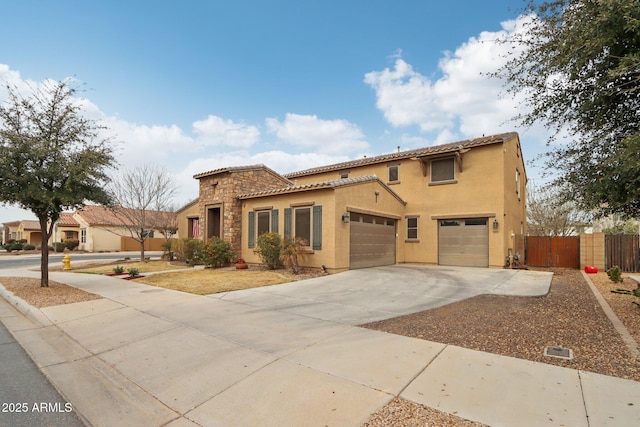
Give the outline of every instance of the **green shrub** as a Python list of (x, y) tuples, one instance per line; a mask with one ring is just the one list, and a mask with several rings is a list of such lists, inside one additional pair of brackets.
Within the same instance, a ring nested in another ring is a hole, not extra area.
[(117, 266), (113, 268), (113, 272), (116, 274), (120, 274), (124, 273), (124, 267), (122, 266), (117, 265)]
[(62, 242), (54, 242), (51, 248), (50, 249), (55, 251), (56, 252), (63, 252), (66, 247), (66, 244)]
[(181, 239), (178, 244), (176, 244), (174, 250), (179, 259), (183, 260), (191, 266), (202, 263), (202, 256), (204, 248), (204, 242), (198, 239)]
[(10, 250), (9, 252), (13, 251), (22, 250), (23, 250), (24, 246), (24, 243), (21, 243), (19, 240), (18, 242), (14, 242), (9, 245)]
[(611, 281), (615, 283), (619, 283), (623, 282), (622, 273), (619, 267), (618, 266), (614, 266), (605, 272), (607, 273), (607, 274)]
[(276, 233), (271, 232), (269, 233), (265, 233), (259, 236), (256, 243), (257, 248), (255, 251), (259, 256), (263, 263), (270, 269), (275, 269), (281, 267), (280, 257), (282, 248), (282, 244), (280, 235)]
[(229, 263), (233, 255), (230, 244), (222, 239), (215, 237), (207, 241), (207, 242), (202, 249), (201, 258), (205, 266), (214, 267), (221, 267)]
[(36, 246), (32, 244), (26, 244), (23, 246), (23, 250), (35, 250), (36, 248)]
[(65, 247), (70, 250), (72, 250), (76, 249), (79, 245), (79, 240), (77, 239), (65, 239), (64, 242)]
[(129, 268), (127, 271), (130, 277), (135, 277), (139, 275), (139, 269), (135, 268)]
[(174, 243), (173, 239), (168, 239), (162, 244), (163, 254), (161, 259), (166, 259), (170, 261), (173, 261), (174, 257)]

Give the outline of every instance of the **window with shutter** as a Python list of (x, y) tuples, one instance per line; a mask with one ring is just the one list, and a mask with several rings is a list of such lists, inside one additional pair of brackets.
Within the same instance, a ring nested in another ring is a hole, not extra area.
[(251, 211), (252, 212), (248, 212), (248, 248), (254, 248), (255, 246), (255, 212)]

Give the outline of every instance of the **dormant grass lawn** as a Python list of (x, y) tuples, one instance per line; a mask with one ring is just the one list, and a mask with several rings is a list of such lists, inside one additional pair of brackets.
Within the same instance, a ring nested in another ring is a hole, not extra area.
[[(205, 295), (284, 283), (293, 281), (276, 271), (254, 270), (238, 270), (226, 268), (216, 269), (195, 269), (182, 265), (169, 264), (165, 261), (135, 262), (128, 261), (117, 264), (112, 263), (103, 265), (96, 265), (85, 268), (74, 269), (73, 272), (93, 274), (106, 274), (113, 273), (113, 269), (118, 265), (123, 267), (125, 272), (130, 268), (136, 268), (141, 275), (149, 275), (134, 280), (149, 285), (201, 295)], [(181, 270), (183, 271), (162, 273), (170, 270)], [(156, 273), (152, 275), (148, 273)]]
[(290, 282), (290, 280), (276, 272), (268, 271), (235, 270), (223, 269), (198, 269), (179, 272), (156, 274), (137, 279), (134, 281), (154, 286), (186, 292), (201, 295), (205, 295), (272, 285)]
[(142, 274), (153, 272), (165, 271), (183, 269), (187, 269), (187, 266), (176, 265), (172, 265), (165, 261), (134, 262), (128, 261), (127, 262), (115, 263), (111, 263), (103, 265), (92, 266), (87, 268), (74, 268), (74, 272), (94, 274), (104, 274), (113, 273), (113, 269), (117, 266), (120, 266), (124, 268), (124, 272), (126, 273), (127, 269), (136, 268)]

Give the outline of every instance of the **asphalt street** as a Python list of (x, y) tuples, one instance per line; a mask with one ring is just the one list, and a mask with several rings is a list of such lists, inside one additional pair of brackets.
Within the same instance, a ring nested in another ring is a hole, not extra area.
[[(20, 268), (40, 265), (40, 254), (34, 255), (15, 255), (2, 253), (0, 256), (0, 269), (13, 268)], [(112, 252), (114, 253), (95, 254), (91, 253), (85, 254), (81, 254), (71, 253), (72, 263), (75, 261), (112, 260), (122, 259), (124, 256), (134, 259), (139, 258), (139, 252)], [(64, 256), (63, 254), (50, 252), (49, 257), (49, 265), (60, 264)], [(161, 254), (158, 252), (149, 252), (146, 256), (157, 257)]]
[(0, 321), (0, 426), (5, 427), (70, 426), (85, 426), (74, 413), (72, 404), (66, 401), (50, 383), (34, 363), (30, 357), (7, 330)]

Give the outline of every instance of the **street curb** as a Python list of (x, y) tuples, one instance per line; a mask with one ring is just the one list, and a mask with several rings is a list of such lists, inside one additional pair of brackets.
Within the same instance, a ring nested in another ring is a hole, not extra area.
[(585, 272), (581, 271), (582, 275), (589, 286), (596, 299), (611, 322), (616, 330), (620, 335), (630, 353), (638, 360), (640, 360), (640, 347), (614, 312), (599, 291)]
[(44, 327), (54, 325), (42, 311), (26, 302), (9, 291), (0, 283), (0, 296), (4, 298), (4, 299), (21, 313), (38, 324), (40, 326)]

